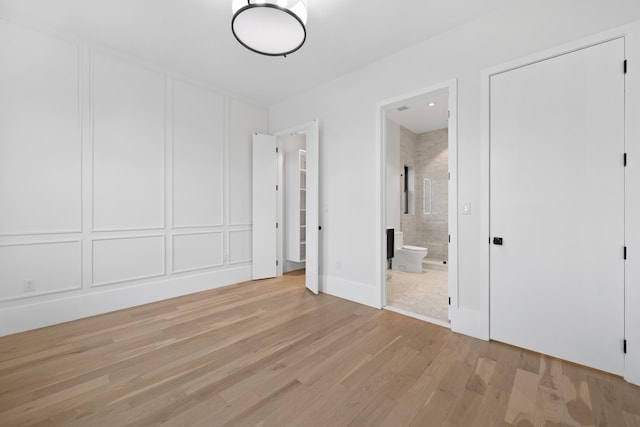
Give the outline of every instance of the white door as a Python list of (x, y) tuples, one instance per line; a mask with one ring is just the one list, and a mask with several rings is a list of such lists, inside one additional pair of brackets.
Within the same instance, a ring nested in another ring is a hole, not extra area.
[(624, 84), (624, 40), (618, 39), (491, 76), (490, 164), (490, 337), (494, 339), (617, 374), (623, 374), (624, 302)]
[(317, 294), (319, 290), (319, 269), (318, 265), (319, 253), (319, 158), (319, 138), (318, 121), (315, 120), (306, 126), (306, 166), (307, 170), (306, 175), (306, 209), (306, 262), (305, 266), (306, 282), (306, 287), (314, 293)]
[(253, 265), (252, 274), (253, 280), (276, 277), (277, 246), (276, 242), (277, 234), (276, 224), (277, 220), (277, 167), (276, 138), (270, 135), (254, 134), (253, 138), (252, 167), (252, 201), (253, 205), (252, 212), (252, 261)]

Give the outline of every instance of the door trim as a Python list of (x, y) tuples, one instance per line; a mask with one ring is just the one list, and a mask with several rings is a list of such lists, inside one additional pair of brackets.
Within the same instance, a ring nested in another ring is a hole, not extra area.
[(377, 228), (376, 255), (376, 285), (380, 291), (376, 307), (381, 308), (387, 306), (386, 295), (386, 223), (386, 151), (384, 117), (385, 110), (400, 106), (407, 102), (423, 99), (433, 92), (447, 89), (449, 94), (449, 105), (450, 117), (448, 127), (448, 167), (450, 174), (448, 201), (448, 226), (451, 239), (449, 250), (448, 268), (449, 294), (451, 298), (449, 309), (451, 330), (455, 330), (457, 309), (459, 300), (458, 295), (458, 182), (457, 93), (457, 79), (451, 79), (416, 91), (378, 102), (376, 106), (376, 130), (378, 173), (377, 177), (376, 202), (379, 207), (376, 220)]

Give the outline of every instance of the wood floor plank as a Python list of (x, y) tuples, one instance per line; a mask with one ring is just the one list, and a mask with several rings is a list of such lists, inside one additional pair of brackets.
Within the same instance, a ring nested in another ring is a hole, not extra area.
[(563, 363), (563, 375), (562, 392), (565, 414), (565, 423), (571, 426), (591, 426), (595, 425), (595, 419), (586, 375), (588, 370), (570, 363)]
[(623, 412), (623, 416), (625, 420), (626, 424), (627, 427), (640, 427), (640, 416), (626, 412)]
[(486, 389), (476, 412), (475, 413), (474, 425), (478, 427), (493, 427), (503, 425), (508, 405), (509, 392), (489, 385)]
[(422, 407), (410, 425), (412, 427), (420, 427), (432, 425), (435, 426), (439, 426), (443, 424), (455, 402), (456, 396), (451, 392), (438, 389), (434, 393), (425, 406)]
[(517, 369), (506, 413), (505, 420), (507, 423), (523, 427), (528, 426), (534, 426), (534, 420), (536, 409), (538, 383), (539, 375), (521, 369)]
[(546, 357), (542, 357), (539, 366), (539, 381), (536, 400), (535, 425), (562, 425), (565, 420), (565, 406), (563, 396), (563, 381), (562, 364), (560, 360)]
[(640, 389), (617, 377), (495, 342), (486, 342), (453, 333), (447, 329), (387, 311), (378, 310), (326, 295), (313, 295), (304, 288), (304, 276), (296, 272), (279, 278), (235, 285), (0, 338), (0, 426), (185, 426), (195, 427), (224, 426), (424, 426), (581, 425), (640, 426)]
[(625, 422), (622, 409), (622, 402), (613, 384), (609, 382), (593, 376), (587, 375), (587, 379), (596, 425), (624, 426)]

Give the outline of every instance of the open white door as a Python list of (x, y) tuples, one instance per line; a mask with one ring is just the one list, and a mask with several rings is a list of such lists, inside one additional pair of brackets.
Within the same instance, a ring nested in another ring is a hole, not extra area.
[(252, 261), (253, 265), (252, 274), (253, 280), (275, 277), (277, 268), (277, 247), (276, 243), (277, 235), (276, 225), (277, 219), (277, 166), (276, 137), (271, 135), (254, 134), (253, 141), (252, 170), (253, 174), (252, 199), (253, 207), (252, 212)]
[(306, 287), (316, 295), (319, 290), (319, 269), (318, 265), (319, 253), (319, 247), (318, 243), (319, 239), (319, 169), (319, 140), (318, 121), (314, 119), (306, 128), (306, 209)]

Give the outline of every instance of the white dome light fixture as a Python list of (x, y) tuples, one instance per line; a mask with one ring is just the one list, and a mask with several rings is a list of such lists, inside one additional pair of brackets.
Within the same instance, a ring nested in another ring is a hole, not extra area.
[(233, 16), (231, 25), (234, 36), (243, 46), (254, 52), (269, 56), (285, 56), (298, 50), (304, 44), (306, 37), (307, 6), (305, 0), (232, 0), (232, 7)]

